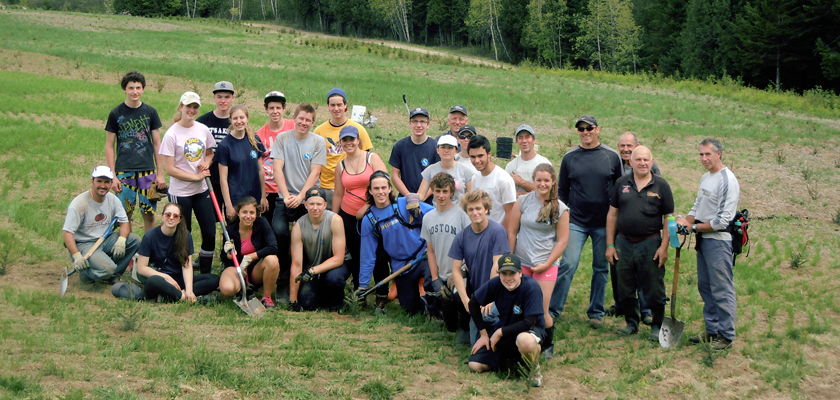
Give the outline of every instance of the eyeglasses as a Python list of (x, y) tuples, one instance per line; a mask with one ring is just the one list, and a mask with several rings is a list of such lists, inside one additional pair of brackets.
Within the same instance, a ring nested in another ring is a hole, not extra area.
[(462, 134), (460, 134), (457, 136), (461, 139), (468, 139), (472, 137), (474, 135), (470, 134), (466, 134), (468, 135)]
[(415, 125), (419, 125), (417, 124), (423, 125), (421, 124), (426, 124), (429, 122), (426, 120), (410, 120), (410, 124)]
[(166, 212), (162, 215), (166, 218), (175, 220), (179, 220), (181, 217), (181, 215), (170, 212)]
[(595, 128), (595, 126), (589, 125), (591, 126), (583, 127), (577, 127), (578, 132), (584, 132), (584, 130), (588, 132), (590, 132), (594, 130)]

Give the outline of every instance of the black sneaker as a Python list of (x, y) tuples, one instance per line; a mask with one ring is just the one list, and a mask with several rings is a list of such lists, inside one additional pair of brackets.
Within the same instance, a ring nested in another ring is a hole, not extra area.
[(383, 315), (385, 314), (388, 301), (388, 297), (381, 297), (377, 296), (375, 306), (374, 314), (377, 315)]
[(629, 325), (625, 325), (625, 326), (621, 328), (616, 330), (617, 333), (624, 335), (632, 335), (638, 333), (638, 328), (634, 328), (634, 327)]
[(689, 340), (690, 343), (697, 344), (702, 342), (707, 343), (712, 342), (717, 339), (717, 335), (715, 334), (710, 334), (705, 332), (697, 336), (690, 337)]
[(732, 346), (732, 341), (722, 336), (719, 336), (712, 344), (711, 346), (713, 350), (720, 351), (728, 349)]
[(652, 315), (645, 315), (642, 320), (641, 322), (646, 325), (649, 326), (651, 326), (653, 321)]
[(659, 341), (660, 330), (660, 326), (651, 326), (651, 331), (648, 337), (648, 339), (652, 341), (657, 342)]

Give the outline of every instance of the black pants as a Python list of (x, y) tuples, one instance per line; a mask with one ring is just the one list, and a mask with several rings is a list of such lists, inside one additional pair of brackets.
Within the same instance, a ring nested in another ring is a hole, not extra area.
[(289, 225), (294, 223), (301, 217), (308, 214), (303, 204), (293, 209), (287, 208), (282, 198), (278, 196), (275, 202), (275, 208), (273, 211), (272, 221), (271, 225), (274, 231), (277, 240), (278, 250), (277, 256), (279, 261), (280, 269), (277, 281), (278, 288), (288, 288), (291, 262), (290, 247), (290, 238), (291, 230)]
[(266, 193), (266, 195), (268, 206), (268, 210), (262, 215), (269, 223), (273, 228), (273, 219), (274, 211), (276, 207), (276, 202), (278, 198), (278, 193)]
[(454, 332), (459, 329), (469, 332), (469, 324), (470, 316), (468, 311), (464, 307), (463, 303), (458, 294), (452, 294), (449, 301), (440, 300), (440, 301), (444, 323), (449, 332)]
[(314, 277), (308, 283), (303, 283), (299, 286), (298, 297), (298, 302), (301, 307), (306, 310), (313, 310), (317, 308), (329, 308), (341, 306), (344, 300), (344, 289), (349, 272), (346, 265), (342, 265)]
[(624, 236), (618, 235), (615, 242), (615, 246), (619, 259), (616, 265), (619, 297), (627, 324), (638, 328), (640, 319), (639, 312), (639, 300), (636, 295), (637, 289), (641, 288), (647, 304), (650, 308), (653, 319), (652, 326), (661, 326), (664, 315), (665, 297), (665, 268), (659, 268), (658, 260), (652, 260), (662, 241), (661, 237), (651, 237), (636, 243), (630, 243)]
[(202, 193), (184, 197), (169, 195), (169, 201), (178, 204), (182, 210), (182, 214), (188, 230), (191, 231), (192, 225), (192, 214), (194, 214), (199, 225), (202, 239), (199, 262), (201, 274), (209, 274), (211, 269), (215, 244), (216, 224), (217, 220), (215, 211), (209, 190)]
[[(160, 276), (156, 275), (147, 279), (144, 288), (145, 299), (155, 300), (159, 294), (167, 301), (179, 301), (183, 293)], [(197, 296), (205, 295), (211, 293), (217, 289), (219, 284), (219, 276), (212, 274), (201, 274), (193, 276), (193, 293)], [(185, 284), (182, 277), (177, 277), (176, 282), (183, 288)]]
[[(394, 279), (397, 289), (397, 297), (402, 308), (409, 314), (416, 314), (425, 312), (425, 305), (420, 298), (419, 287), (419, 279), (424, 278), (425, 282), (425, 286), (431, 288), (431, 275), (427, 260), (423, 260), (418, 265)], [(404, 264), (393, 266), (398, 269), (404, 266)]]

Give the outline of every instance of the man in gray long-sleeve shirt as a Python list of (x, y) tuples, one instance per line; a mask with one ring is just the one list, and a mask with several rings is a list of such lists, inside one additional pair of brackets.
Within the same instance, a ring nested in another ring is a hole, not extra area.
[(693, 343), (713, 341), (712, 348), (716, 350), (728, 349), (735, 337), (736, 300), (732, 268), (733, 264), (731, 235), (728, 231), (728, 225), (734, 219), (740, 194), (739, 184), (735, 176), (721, 161), (723, 145), (717, 139), (707, 138), (700, 142), (698, 149), (701, 162), (708, 171), (701, 178), (696, 200), (687, 217), (677, 219), (677, 224), (690, 227), (696, 235), (698, 289), (704, 302), (703, 315), (705, 323), (705, 332), (689, 339)]
[(590, 301), (587, 312), (591, 326), (596, 329), (600, 327), (604, 314), (604, 300), (608, 275), (608, 264), (605, 256), (606, 246), (606, 217), (609, 210), (609, 193), (614, 183), (623, 174), (622, 161), (617, 151), (599, 142), (600, 127), (593, 116), (585, 115), (578, 119), (576, 127), (582, 143), (568, 152), (561, 161), (558, 190), (560, 200), (570, 208), (570, 227), (569, 240), (559, 266), (557, 280), (549, 306), (549, 314), (556, 318), (562, 313), (573, 277), (577, 269), (583, 247), (588, 237), (592, 238), (593, 256), (593, 272), (590, 291)]

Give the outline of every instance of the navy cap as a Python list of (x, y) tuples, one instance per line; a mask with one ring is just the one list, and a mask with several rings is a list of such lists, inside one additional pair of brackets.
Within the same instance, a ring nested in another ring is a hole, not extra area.
[(464, 106), (460, 105), (455, 105), (450, 108), (449, 113), (459, 112), (467, 116), (467, 110)]
[(477, 135), (477, 132), (475, 128), (471, 125), (464, 125), (459, 129), (458, 133), (459, 135), (464, 132), (469, 132), (473, 135)]
[(583, 122), (589, 125), (594, 126), (598, 126), (597, 120), (596, 120), (594, 116), (588, 115), (582, 115), (577, 121), (575, 125), (576, 127), (578, 123)]
[(330, 98), (334, 96), (341, 96), (345, 103), (346, 103), (346, 95), (344, 91), (342, 89), (338, 88), (333, 88), (328, 92), (327, 96), (327, 100), (328, 102)]
[(421, 107), (417, 107), (417, 108), (411, 110), (409, 114), (409, 118), (413, 118), (414, 116), (421, 115), (425, 116), (429, 119), (430, 115), (426, 109)]

